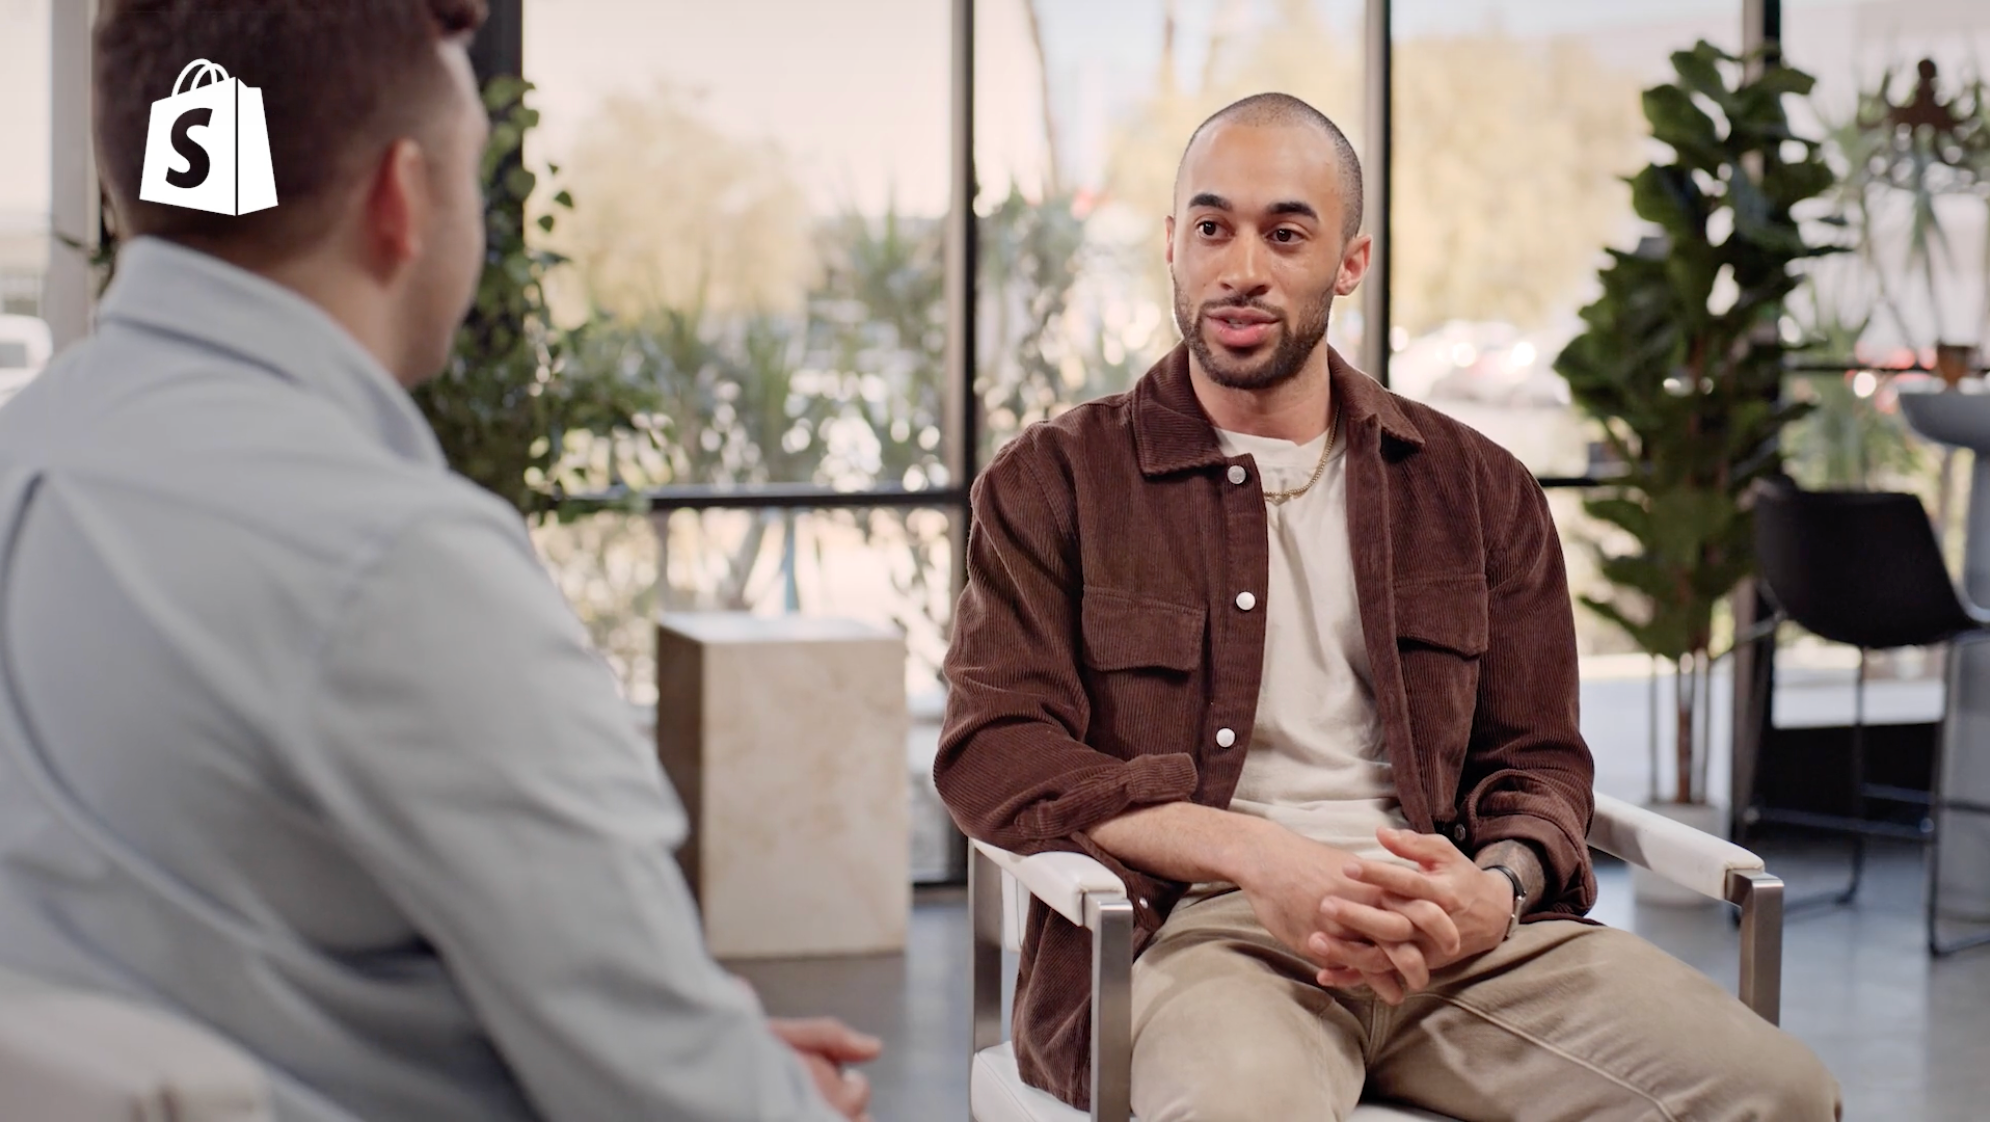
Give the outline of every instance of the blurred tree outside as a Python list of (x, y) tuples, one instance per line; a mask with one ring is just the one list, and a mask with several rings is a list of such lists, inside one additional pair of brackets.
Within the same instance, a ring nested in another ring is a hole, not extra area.
[[(572, 361), (654, 391), (658, 406), (642, 420), (647, 431), (572, 442), (562, 469), (602, 491), (634, 493), (671, 484), (730, 486), (803, 482), (841, 490), (941, 488), (949, 483), (942, 440), (947, 420), (944, 227), (937, 219), (898, 214), (813, 216), (782, 152), (726, 138), (701, 120), (690, 97), (660, 86), (645, 100), (618, 97), (580, 137), (564, 169), (578, 205), (551, 240), (575, 262), (574, 277), (558, 295), (567, 316), (596, 316)], [(815, 512), (743, 511), (685, 512), (660, 520), (611, 512), (538, 529), (539, 548), (633, 694), (646, 695), (652, 668), (650, 626), (657, 609), (749, 610), (776, 600), (798, 609), (802, 564), (826, 574), (836, 562), (818, 554), (828, 540), (860, 541), (885, 571), (916, 658), (936, 668), (950, 604), (948, 518), (934, 510), (881, 509)], [(1053, 216), (1028, 206), (993, 213), (985, 236), (1025, 290), (986, 285), (983, 295), (1008, 325), (992, 338), (1049, 339), (1060, 304), (1045, 294), (1068, 269), (1042, 259), (1076, 250)], [(1018, 379), (997, 397), (1035, 400)]]
[(1603, 68), (1587, 45), (1571, 39), (1529, 43), (1495, 32), (1410, 39), (1396, 45), (1393, 322), (1414, 337), (1454, 320), (1507, 322), (1531, 330), (1570, 315), (1589, 288), (1605, 246), (1623, 240), (1631, 228), (1630, 192), (1622, 177), (1636, 169), (1646, 149), (1636, 76)]
[(739, 140), (718, 130), (701, 113), (697, 97), (660, 84), (642, 95), (624, 93), (606, 98), (562, 161), (567, 181), (586, 204), (564, 220), (550, 244), (582, 266), (555, 291), (561, 311), (571, 316), (595, 307), (620, 320), (636, 320), (664, 309), (702, 309), (725, 315), (758, 312), (796, 313), (817, 271), (808, 202), (783, 153), (769, 144)]

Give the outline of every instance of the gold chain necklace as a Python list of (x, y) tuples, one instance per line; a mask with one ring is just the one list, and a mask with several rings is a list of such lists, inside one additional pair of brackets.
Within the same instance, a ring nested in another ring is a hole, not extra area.
[(1306, 493), (1316, 484), (1321, 477), (1335, 444), (1338, 425), (1338, 412), (1337, 407), (1330, 417), (1326, 443), (1318, 463), (1312, 474), (1304, 484), (1296, 488), (1276, 491), (1264, 491), (1264, 500), (1272, 506), (1279, 506)]

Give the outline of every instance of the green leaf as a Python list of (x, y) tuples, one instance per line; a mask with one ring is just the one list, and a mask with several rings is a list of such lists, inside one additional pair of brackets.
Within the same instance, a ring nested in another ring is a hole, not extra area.
[(1673, 147), (1683, 166), (1713, 171), (1722, 161), (1718, 135), (1713, 121), (1686, 91), (1676, 86), (1666, 85), (1647, 90), (1643, 94), (1644, 111), (1652, 125), (1654, 138)]
[(1751, 84), (1753, 89), (1779, 97), (1785, 95), (1808, 96), (1814, 87), (1816, 79), (1804, 71), (1786, 65), (1770, 66)]
[(1721, 73), (1719, 63), (1730, 58), (1703, 40), (1691, 50), (1674, 52), (1671, 56), (1672, 64), (1686, 90), (1706, 96), (1725, 109), (1731, 100), (1730, 91)]
[(1686, 169), (1673, 165), (1650, 165), (1631, 178), (1633, 206), (1639, 217), (1658, 224), (1674, 237), (1695, 237), (1703, 234), (1705, 223), (1703, 197)]

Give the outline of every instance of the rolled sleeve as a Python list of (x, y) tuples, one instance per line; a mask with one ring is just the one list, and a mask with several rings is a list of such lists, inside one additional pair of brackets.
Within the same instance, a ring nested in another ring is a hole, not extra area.
[(1123, 758), (1096, 750), (1081, 740), (1090, 716), (1090, 702), (1078, 670), (1079, 584), (1069, 551), (1075, 546), (1070, 512), (1053, 501), (1028, 459), (1031, 441), (1026, 435), (1005, 448), (975, 485), (965, 587), (959, 600), (945, 670), (951, 691), (934, 773), (936, 786), (956, 821), (967, 835), (1018, 852), (1071, 848), (1099, 855), (1083, 836), (1087, 831), (1138, 806), (1186, 800), (1197, 790), (1197, 761), (1185, 752)]
[(1490, 513), (1504, 532), (1490, 559), (1489, 648), (1483, 657), (1472, 739), (1463, 774), (1462, 819), (1475, 849), (1503, 839), (1534, 844), (1543, 861), (1548, 883), (1541, 910), (1581, 914), (1594, 904), (1596, 888), (1585, 839), (1593, 807), (1594, 764), (1578, 727), (1579, 677), (1572, 612), (1560, 542), (1543, 491), (1516, 463), (1495, 466), (1509, 503)]

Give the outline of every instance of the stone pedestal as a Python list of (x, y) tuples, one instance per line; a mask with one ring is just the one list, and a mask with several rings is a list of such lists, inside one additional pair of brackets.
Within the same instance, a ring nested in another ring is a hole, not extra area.
[(689, 811), (693, 834), (679, 855), (701, 907), (709, 949), (718, 957), (780, 957), (893, 952), (904, 948), (910, 905), (909, 809), (904, 641), (895, 633), (847, 620), (726, 613), (665, 614), (659, 619), (657, 742), (662, 765)]

